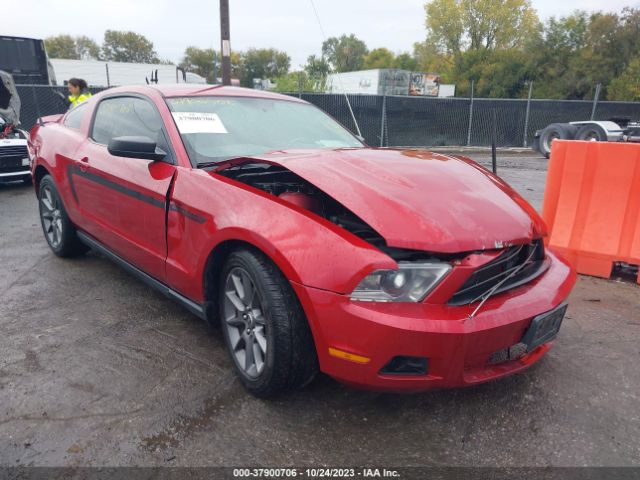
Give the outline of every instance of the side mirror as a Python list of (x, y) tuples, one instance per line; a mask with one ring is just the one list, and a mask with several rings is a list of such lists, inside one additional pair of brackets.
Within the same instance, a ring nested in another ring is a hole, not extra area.
[(123, 157), (143, 159), (157, 161), (164, 159), (167, 154), (162, 149), (158, 148), (155, 141), (147, 137), (141, 136), (124, 136), (111, 139), (108, 145), (108, 150), (111, 155)]

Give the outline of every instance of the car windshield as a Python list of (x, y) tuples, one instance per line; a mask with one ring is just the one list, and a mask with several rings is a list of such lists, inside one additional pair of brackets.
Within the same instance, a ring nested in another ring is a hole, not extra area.
[(305, 149), (356, 148), (363, 147), (362, 143), (343, 127), (319, 109), (311, 105), (292, 101), (242, 97), (200, 96), (170, 98), (166, 100), (191, 158), (199, 164), (223, 161), (232, 158), (261, 155), (269, 152), (290, 149)]

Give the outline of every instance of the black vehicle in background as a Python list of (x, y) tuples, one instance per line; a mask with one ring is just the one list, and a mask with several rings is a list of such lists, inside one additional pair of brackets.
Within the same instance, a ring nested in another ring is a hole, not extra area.
[(4, 71), (11, 74), (16, 85), (56, 85), (55, 75), (52, 67), (48, 60), (43, 40), (22, 37), (4, 36), (0, 36), (0, 70)]

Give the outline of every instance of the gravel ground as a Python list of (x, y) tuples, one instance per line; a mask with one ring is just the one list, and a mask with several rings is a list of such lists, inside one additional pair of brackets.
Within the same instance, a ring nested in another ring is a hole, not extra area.
[[(235, 378), (219, 332), (210, 332), (202, 322), (95, 253), (75, 260), (61, 260), (50, 253), (41, 234), (33, 190), (20, 185), (0, 185), (0, 332), (0, 465), (89, 466), (331, 465), (502, 466), (640, 466), (640, 288), (636, 285), (581, 276), (571, 296), (567, 317), (554, 348), (543, 360), (525, 373), (473, 388), (408, 395), (380, 394), (349, 389), (322, 375), (306, 389), (269, 402), (249, 397)], [(547, 160), (529, 155), (499, 154), (499, 173), (537, 208), (541, 206)], [(483, 153), (469, 155), (486, 165), (491, 157)]]

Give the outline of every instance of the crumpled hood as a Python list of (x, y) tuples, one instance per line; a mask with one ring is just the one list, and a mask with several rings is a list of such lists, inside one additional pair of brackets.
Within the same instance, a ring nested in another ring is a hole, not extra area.
[(500, 248), (506, 245), (528, 242), (544, 233), (544, 224), (533, 208), (504, 182), (469, 159), (413, 150), (393, 150), (368, 148), (327, 150), (275, 152), (257, 158), (285, 167), (316, 186), (349, 209), (372, 227), (393, 247), (448, 253)]

